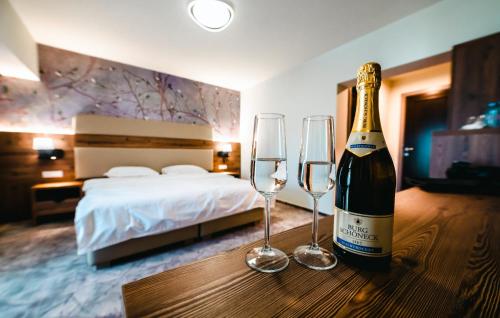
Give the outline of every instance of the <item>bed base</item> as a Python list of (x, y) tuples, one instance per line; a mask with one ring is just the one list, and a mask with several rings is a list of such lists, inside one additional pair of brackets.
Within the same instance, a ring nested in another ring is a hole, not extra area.
[(250, 223), (260, 222), (263, 217), (263, 208), (257, 208), (247, 211), (195, 225), (159, 234), (133, 239), (110, 246), (93, 252), (87, 253), (87, 263), (98, 268), (109, 266), (112, 261), (167, 245), (210, 236), (211, 234)]

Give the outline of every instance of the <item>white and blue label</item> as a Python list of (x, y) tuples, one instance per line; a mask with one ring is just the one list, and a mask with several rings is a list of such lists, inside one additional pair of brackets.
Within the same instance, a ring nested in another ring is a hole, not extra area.
[(380, 257), (390, 255), (392, 250), (393, 215), (368, 215), (350, 212), (335, 207), (334, 232), (334, 240), (337, 245), (342, 248), (353, 253), (365, 256)]
[(347, 150), (359, 157), (365, 156), (375, 151), (386, 147), (386, 145), (382, 132), (361, 132), (353, 131), (350, 135), (347, 142), (346, 147)]

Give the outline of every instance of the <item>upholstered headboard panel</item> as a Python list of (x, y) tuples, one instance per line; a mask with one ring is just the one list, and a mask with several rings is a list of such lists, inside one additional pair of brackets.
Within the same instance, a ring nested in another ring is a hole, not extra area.
[(146, 166), (158, 171), (163, 167), (176, 164), (194, 164), (209, 170), (213, 169), (213, 155), (212, 128), (207, 125), (198, 125), (116, 118), (96, 115), (79, 115), (73, 118), (73, 123), (75, 131), (75, 177), (79, 179), (85, 178), (100, 177), (109, 169), (115, 166)]
[(198, 125), (160, 121), (153, 121), (113, 117), (96, 115), (78, 115), (73, 118), (73, 128), (76, 134), (90, 134), (111, 135), (134, 136), (152, 137), (175, 138), (185, 139), (212, 140), (212, 127), (208, 125)]
[(76, 178), (85, 178), (101, 176), (112, 167), (119, 166), (146, 166), (160, 172), (161, 168), (169, 165), (184, 164), (194, 164), (209, 170), (213, 169), (213, 150), (209, 149), (155, 149), (147, 148), (143, 149), (135, 148), (111, 148), (89, 147), (77, 147), (75, 150), (75, 174)]

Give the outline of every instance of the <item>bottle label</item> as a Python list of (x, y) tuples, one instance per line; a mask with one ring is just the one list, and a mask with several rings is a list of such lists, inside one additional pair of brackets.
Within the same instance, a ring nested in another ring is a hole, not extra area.
[(358, 157), (362, 157), (368, 155), (374, 151), (387, 147), (382, 132), (365, 132), (351, 131), (350, 135), (346, 145), (346, 149)]
[(371, 257), (379, 257), (391, 255), (392, 247), (393, 215), (367, 215), (350, 212), (335, 207), (334, 242), (340, 247), (348, 251), (359, 255)]

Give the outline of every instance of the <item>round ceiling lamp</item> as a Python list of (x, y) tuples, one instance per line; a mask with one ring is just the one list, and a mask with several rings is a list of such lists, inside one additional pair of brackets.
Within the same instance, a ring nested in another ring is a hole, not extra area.
[(232, 21), (234, 14), (233, 8), (228, 4), (219, 0), (194, 0), (189, 3), (188, 8), (189, 15), (196, 23), (207, 31), (216, 32), (224, 30)]

